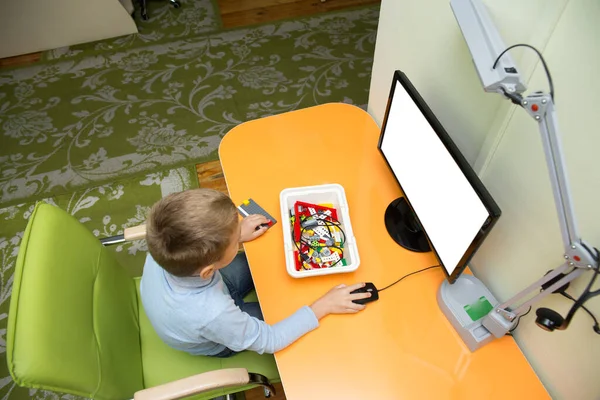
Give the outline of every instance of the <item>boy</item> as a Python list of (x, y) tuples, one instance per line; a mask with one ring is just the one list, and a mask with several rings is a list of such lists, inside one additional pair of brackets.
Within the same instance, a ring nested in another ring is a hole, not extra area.
[(146, 238), (149, 250), (141, 282), (141, 296), (145, 311), (158, 335), (171, 347), (196, 355), (227, 357), (244, 350), (251, 350), (260, 353), (274, 353), (284, 348), (308, 332), (318, 327), (320, 319), (331, 313), (354, 313), (364, 309), (364, 305), (355, 304), (352, 300), (367, 298), (371, 293), (349, 293), (365, 285), (364, 283), (351, 286), (339, 285), (309, 306), (304, 306), (284, 320), (271, 326), (264, 322), (258, 303), (245, 303), (242, 298), (254, 288), (245, 255), (238, 253), (239, 243), (255, 239), (265, 233), (266, 228), (257, 229), (260, 225), (269, 222), (261, 215), (252, 215), (239, 222), (236, 206), (227, 195), (208, 189), (195, 189), (169, 195), (154, 205), (148, 217)]

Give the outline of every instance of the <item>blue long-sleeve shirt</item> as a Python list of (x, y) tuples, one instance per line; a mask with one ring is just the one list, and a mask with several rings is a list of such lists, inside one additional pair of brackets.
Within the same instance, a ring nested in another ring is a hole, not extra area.
[(318, 320), (310, 307), (304, 306), (289, 317), (273, 325), (268, 324), (240, 310), (235, 304), (219, 272), (215, 272), (209, 280), (198, 277), (177, 277), (170, 274), (158, 265), (148, 253), (145, 264), (140, 289), (144, 309), (152, 325), (163, 341), (173, 348), (197, 355), (216, 355), (228, 348), (235, 351), (251, 350), (260, 353), (274, 353), (286, 347), (305, 334), (318, 327)]

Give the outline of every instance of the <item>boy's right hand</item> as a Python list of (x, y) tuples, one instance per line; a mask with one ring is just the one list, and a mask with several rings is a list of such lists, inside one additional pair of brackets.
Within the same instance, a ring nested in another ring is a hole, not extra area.
[(334, 287), (310, 306), (316, 316), (319, 320), (329, 314), (355, 313), (364, 309), (366, 305), (356, 304), (351, 300), (355, 300), (367, 298), (371, 296), (370, 292), (350, 294), (352, 291), (364, 287), (366, 283), (360, 283), (349, 286), (342, 284)]

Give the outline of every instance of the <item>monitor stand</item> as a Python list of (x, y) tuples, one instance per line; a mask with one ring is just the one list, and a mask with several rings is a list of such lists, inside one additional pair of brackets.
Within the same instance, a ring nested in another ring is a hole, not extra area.
[[(462, 274), (451, 284), (446, 278), (442, 283), (437, 294), (437, 302), (443, 313), (471, 352), (475, 351), (491, 341), (496, 337), (483, 325), (486, 315), (499, 303), (483, 283), (472, 275)], [(431, 250), (425, 234), (414, 213), (404, 197), (400, 197), (389, 204), (385, 213), (385, 225), (388, 232), (394, 241), (406, 249), (418, 252), (427, 252)]]
[(389, 234), (396, 243), (409, 250), (417, 252), (429, 252), (431, 249), (425, 234), (408, 203), (404, 197), (400, 197), (390, 203), (385, 212), (385, 225)]

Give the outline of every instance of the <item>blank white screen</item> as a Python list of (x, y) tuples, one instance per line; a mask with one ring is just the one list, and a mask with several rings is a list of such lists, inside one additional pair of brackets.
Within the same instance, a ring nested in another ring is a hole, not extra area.
[(439, 258), (449, 275), (453, 272), (489, 215), (488, 211), (467, 179), (431, 126), (400, 82), (396, 81), (394, 93), (381, 146), (383, 153), (435, 249)]

